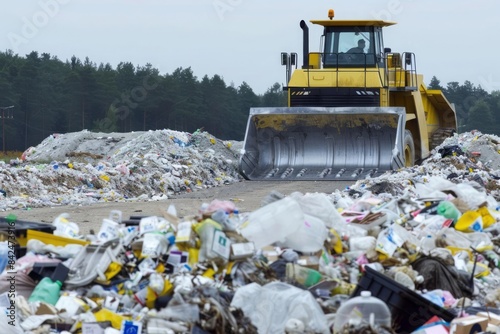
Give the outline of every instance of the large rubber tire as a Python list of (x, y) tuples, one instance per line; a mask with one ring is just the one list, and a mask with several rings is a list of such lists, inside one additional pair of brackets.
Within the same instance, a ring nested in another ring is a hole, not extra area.
[(405, 167), (410, 167), (415, 165), (415, 149), (414, 142), (412, 134), (409, 130), (405, 130), (404, 141), (404, 147)]

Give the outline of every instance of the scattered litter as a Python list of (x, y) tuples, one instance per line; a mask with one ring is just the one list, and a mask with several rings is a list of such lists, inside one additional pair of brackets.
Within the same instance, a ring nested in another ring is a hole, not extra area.
[[(0, 305), (8, 315), (11, 302), (17, 306), (11, 319), (18, 333), (29, 332), (37, 328), (53, 332), (102, 333), (106, 332), (189, 333), (446, 333), (478, 329), (494, 332), (500, 323), (500, 250), (500, 167), (499, 138), (476, 131), (450, 137), (419, 165), (387, 173), (377, 178), (360, 180), (346, 189), (328, 194), (293, 193), (287, 196), (274, 191), (262, 200), (262, 207), (252, 212), (239, 212), (238, 201), (216, 200), (194, 209), (191, 216), (179, 217), (172, 204), (161, 216), (130, 217), (127, 221), (116, 209), (104, 218), (97, 234), (81, 235), (78, 225), (67, 213), (54, 218), (53, 224), (25, 223), (26, 229), (16, 230), (16, 245), (10, 248), (7, 225), (17, 220), (12, 213), (2, 220), (3, 272), (0, 287)], [(223, 142), (200, 130), (193, 134), (164, 130), (129, 134), (93, 134), (86, 131), (64, 135), (52, 135), (39, 145), (24, 152), (22, 160), (0, 165), (1, 210), (51, 205), (84, 204), (107, 200), (154, 200), (175, 193), (240, 181), (236, 167), (238, 143)], [(13, 288), (8, 279), (13, 277), (19, 292), (12, 298), (9, 293)]]
[(197, 131), (193, 134), (170, 130), (162, 130), (127, 133), (93, 133), (85, 130), (81, 132), (51, 135), (36, 147), (32, 147), (24, 152), (21, 159), (12, 160), (9, 164), (0, 161), (0, 211), (23, 208), (35, 208), (48, 206), (77, 204), (82, 205), (107, 201), (136, 201), (165, 199), (174, 194), (233, 183), (241, 180), (237, 167), (240, 144), (225, 145), (221, 140), (213, 142), (213, 137), (204, 131)]

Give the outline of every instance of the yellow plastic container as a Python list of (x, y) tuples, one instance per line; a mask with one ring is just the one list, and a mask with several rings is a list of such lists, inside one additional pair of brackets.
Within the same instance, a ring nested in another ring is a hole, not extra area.
[(496, 222), (496, 220), (491, 214), (487, 207), (484, 206), (480, 208), (476, 211), (482, 216), (483, 226), (483, 228), (487, 228), (492, 225)]
[(65, 246), (69, 244), (74, 244), (85, 245), (90, 244), (90, 241), (83, 240), (71, 238), (56, 236), (52, 234), (38, 231), (34, 230), (27, 230), (27, 240), (35, 239), (41, 241), (46, 244), (50, 244), (56, 246)]
[(476, 211), (467, 211), (459, 218), (455, 225), (455, 229), (462, 232), (478, 232), (482, 231), (483, 227), (483, 222), (481, 214)]

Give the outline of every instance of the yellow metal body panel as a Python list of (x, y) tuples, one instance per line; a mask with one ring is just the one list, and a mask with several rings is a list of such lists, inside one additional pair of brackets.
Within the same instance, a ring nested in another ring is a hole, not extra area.
[(429, 138), (433, 132), (440, 128), (456, 128), (457, 123), (456, 114), (451, 104), (447, 100), (440, 90), (427, 90), (425, 86), (421, 85), (420, 87), (420, 91), (422, 98), (423, 108), (425, 112), (425, 116), (429, 134)]
[(321, 54), (317, 53), (310, 53), (309, 56), (309, 63), (311, 67), (311, 69), (320, 69), (321, 67)]
[(400, 68), (395, 68), (397, 69), (390, 69), (388, 72), (389, 82), (389, 86), (392, 87), (396, 87), (401, 88), (406, 86), (407, 79), (407, 75), (406, 71), (405, 71)]
[(343, 87), (376, 88), (383, 88), (383, 75), (384, 71), (381, 69), (367, 69), (345, 68), (329, 69), (299, 69), (295, 70), (289, 82), (288, 87)]

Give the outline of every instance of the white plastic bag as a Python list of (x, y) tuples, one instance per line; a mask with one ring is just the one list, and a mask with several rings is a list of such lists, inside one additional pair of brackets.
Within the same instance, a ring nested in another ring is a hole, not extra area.
[(253, 325), (257, 327), (259, 333), (284, 333), (287, 322), (291, 319), (300, 320), (305, 326), (305, 332), (324, 333), (330, 333), (328, 326), (326, 317), (317, 301), (309, 291), (303, 290), (282, 282), (274, 282), (261, 286), (256, 283), (251, 283), (239, 288), (232, 299), (231, 306), (241, 309), (245, 315), (251, 320)]
[(11, 314), (11, 310), (6, 307), (1, 306), (0, 309), (0, 313), (3, 319), (0, 322), (0, 332), (3, 334), (21, 334), (25, 332), (20, 325), (20, 320), (17, 315), (15, 309)]
[(318, 218), (322, 220), (327, 227), (331, 228), (337, 225), (346, 223), (341, 216), (337, 210), (332, 202), (326, 194), (322, 193), (308, 193), (304, 195), (299, 192), (295, 192), (289, 195), (298, 201), (302, 210), (304, 213)]
[(323, 221), (316, 217), (304, 214), (304, 223), (299, 228), (299, 229), (287, 236), (282, 244), (283, 247), (288, 247), (300, 252), (306, 252), (304, 253), (315, 252), (321, 250), (328, 235), (328, 231)]

